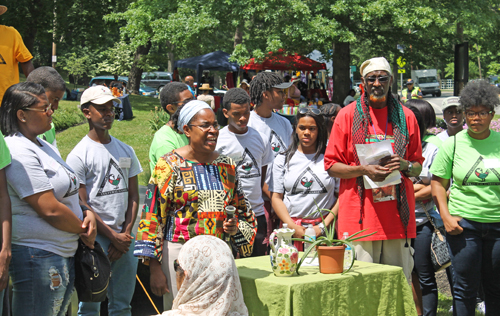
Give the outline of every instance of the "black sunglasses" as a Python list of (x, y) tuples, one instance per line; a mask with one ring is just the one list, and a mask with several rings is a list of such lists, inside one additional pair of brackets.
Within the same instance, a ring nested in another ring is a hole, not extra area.
[(320, 115), (321, 113), (322, 112), (318, 109), (316, 108), (312, 108), (304, 107), (299, 109), (299, 113), (302, 114), (312, 113), (316, 115)]
[(365, 78), (368, 82), (373, 83), (377, 80), (381, 83), (384, 83), (388, 81), (390, 77), (388, 76), (380, 76), (378, 77), (367, 77)]

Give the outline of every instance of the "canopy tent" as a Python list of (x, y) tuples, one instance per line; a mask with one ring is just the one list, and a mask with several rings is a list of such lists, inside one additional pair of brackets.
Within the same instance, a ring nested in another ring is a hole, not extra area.
[(230, 55), (220, 50), (214, 52), (199, 56), (178, 60), (174, 63), (174, 68), (182, 68), (195, 69), (196, 73), (197, 91), (200, 86), (203, 71), (206, 70), (222, 71), (231, 72), (237, 72), (239, 68), (238, 64), (234, 62), (230, 62), (229, 59)]
[(202, 70), (227, 71), (235, 72), (238, 71), (238, 64), (234, 62), (229, 62), (230, 55), (220, 50), (214, 52), (199, 56), (178, 60), (174, 63), (174, 68), (181, 68), (198, 69), (198, 65), (202, 64)]
[(262, 62), (256, 62), (255, 58), (251, 58), (248, 64), (241, 67), (241, 69), (248, 70), (292, 70), (311, 71), (315, 71), (323, 69), (327, 70), (326, 64), (318, 62), (306, 57), (299, 55), (295, 53), (287, 56), (282, 48), (277, 52), (269, 52)]

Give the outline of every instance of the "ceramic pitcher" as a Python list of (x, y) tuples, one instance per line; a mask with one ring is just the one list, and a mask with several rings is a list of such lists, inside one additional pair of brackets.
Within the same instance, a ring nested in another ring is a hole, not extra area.
[[(296, 271), (298, 259), (298, 250), (292, 245), (291, 240), (292, 236), (296, 231), (287, 227), (287, 224), (283, 224), (283, 228), (274, 230), (270, 237), (270, 242), (271, 252), (270, 256), (272, 268), (275, 275), (280, 277), (285, 276), (292, 276)], [(277, 242), (275, 244), (275, 238), (277, 238)]]

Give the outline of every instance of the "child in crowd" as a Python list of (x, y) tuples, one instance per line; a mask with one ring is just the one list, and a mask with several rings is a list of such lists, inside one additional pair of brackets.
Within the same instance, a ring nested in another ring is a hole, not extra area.
[[(131, 302), (135, 287), (135, 278), (138, 261), (133, 255), (134, 245), (134, 238), (131, 231), (137, 215), (139, 195), (137, 175), (143, 171), (133, 149), (109, 134), (114, 120), (114, 107), (113, 102), (120, 102), (109, 89), (103, 86), (89, 87), (82, 95), (80, 109), (88, 120), (89, 128), (89, 133), (79, 142), (68, 156), (67, 162), (73, 169), (78, 176), (80, 183), (79, 195), (81, 203), (94, 210), (96, 216), (98, 234), (96, 240), (101, 244), (112, 264), (112, 274), (108, 290), (109, 310), (110, 315), (131, 315)], [(100, 303), (93, 303), (81, 302), (79, 306), (79, 315), (99, 315)]]
[(267, 234), (264, 201), (262, 197), (262, 190), (268, 165), (275, 159), (269, 142), (264, 141), (265, 136), (253, 128), (248, 126), (250, 114), (250, 97), (244, 89), (240, 88), (233, 88), (226, 93), (223, 102), (223, 114), (228, 120), (228, 126), (224, 127), (219, 133), (216, 150), (221, 154), (231, 157), (237, 164), (236, 170), (241, 181), (242, 188), (250, 203), (255, 214), (258, 224), (257, 234), (255, 239), (252, 256), (259, 256), (266, 255), (268, 245), (264, 243)]

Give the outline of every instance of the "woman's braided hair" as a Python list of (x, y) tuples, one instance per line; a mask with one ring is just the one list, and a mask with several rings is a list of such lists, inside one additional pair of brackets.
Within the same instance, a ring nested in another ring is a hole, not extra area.
[(251, 101), (257, 108), (262, 102), (262, 97), (264, 92), (272, 89), (272, 87), (279, 84), (283, 82), (283, 80), (277, 73), (267, 72), (261, 72), (250, 82), (250, 93)]

